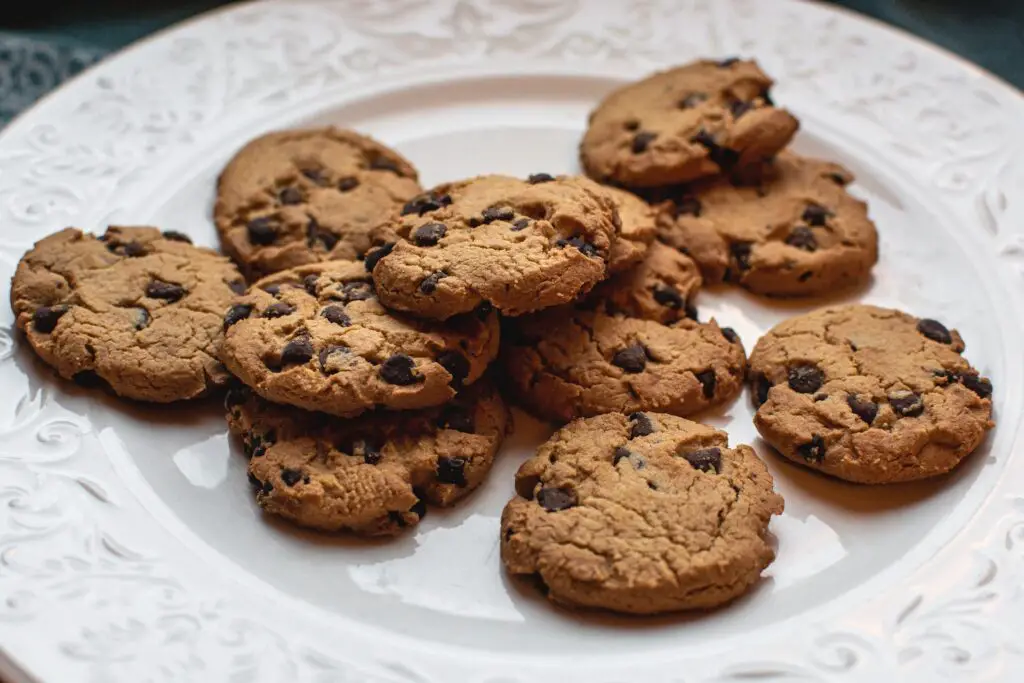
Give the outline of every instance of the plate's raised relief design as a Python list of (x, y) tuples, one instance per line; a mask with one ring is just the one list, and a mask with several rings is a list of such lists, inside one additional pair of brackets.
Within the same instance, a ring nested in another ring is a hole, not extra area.
[[(378, 81), (394, 74), (478, 65), (565, 64), (577, 69), (634, 68), (637, 73), (696, 54), (755, 53), (778, 76), (783, 94), (794, 94), (833, 118), (836, 130), (856, 130), (860, 144), (891, 166), (941, 189), (937, 212), (952, 212), (972, 235), (990, 235), (990, 251), (1024, 276), (1024, 213), (1019, 125), (1024, 107), (1013, 92), (936, 52), (872, 24), (811, 5), (780, 0), (691, 0), (602, 3), (600, 12), (585, 0), (452, 0), (448, 2), (333, 0), (305, 0), (240, 6), (163, 35), (90, 72), (5, 132), (0, 144), (0, 281), (7, 282), (23, 246), (63, 223), (94, 229), (119, 216), (119, 196), (161, 181), (149, 172), (169, 150), (196, 148), (233, 127), (340, 88)], [(451, 663), (429, 654), (406, 658), (357, 634), (345, 639), (321, 623), (282, 632), (272, 615), (274, 607), (241, 600), (238, 586), (214, 577), (147, 511), (118, 470), (118, 437), (62, 406), (51, 381), (37, 387), (20, 366), (33, 362), (15, 351), (9, 310), (0, 320), (0, 583), (0, 643), (26, 659), (36, 675), (76, 672), (73, 680), (136, 683), (141, 681), (407, 683), (450, 680)], [(629, 674), (608, 671), (608, 680), (697, 681), (890, 681), (918, 672), (921, 680), (994, 680), (1023, 665), (1018, 635), (1024, 630), (1024, 500), (1005, 482), (971, 523), (977, 531), (931, 558), (944, 572), (921, 571), (906, 585), (825, 624), (800, 624), (785, 630), (783, 643), (765, 641), (671, 667), (634, 665)], [(465, 678), (493, 683), (534, 679), (526, 670), (480, 660)], [(1020, 409), (1017, 393), (1005, 408)], [(1003, 480), (1021, 471), (1008, 465)]]

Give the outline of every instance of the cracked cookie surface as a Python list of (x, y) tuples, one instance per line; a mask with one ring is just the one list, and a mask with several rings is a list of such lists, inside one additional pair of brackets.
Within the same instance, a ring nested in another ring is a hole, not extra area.
[(670, 324), (686, 318), (697, 320), (695, 298), (703, 282), (698, 266), (691, 258), (672, 248), (659, 242), (650, 245), (642, 262), (632, 268), (601, 283), (594, 289), (589, 298), (602, 302), (606, 309), (632, 317)]
[(393, 535), (417, 524), (426, 512), (426, 505), (449, 506), (467, 496), (486, 478), (500, 445), (511, 426), (511, 416), (501, 398), (486, 379), (466, 389), (445, 406), (418, 411), (368, 413), (351, 420), (270, 403), (243, 386), (232, 389), (225, 400), (230, 431), (241, 437), (249, 461), (248, 472), (259, 505), (268, 513), (278, 515), (300, 525), (326, 531), (346, 530), (369, 536)]
[(225, 338), (221, 355), (229, 370), (259, 394), (272, 401), (349, 417), (375, 407), (408, 410), (440, 405), (454, 397), (458, 388), (475, 382), (498, 353), (499, 329), (496, 313), (479, 311), (441, 323), (417, 319), (388, 311), (380, 304), (363, 261), (335, 261), (307, 265), (278, 273), (256, 283), (224, 316)]
[(731, 400), (742, 391), (745, 364), (744, 348), (733, 330), (720, 328), (714, 320), (704, 324), (685, 318), (671, 324), (627, 316), (607, 309), (607, 302), (598, 299), (592, 306), (562, 307), (506, 322), (501, 361), (509, 386), (523, 407), (545, 420), (559, 422), (609, 412), (657, 411), (685, 416)]
[(865, 203), (848, 194), (844, 187), (854, 178), (843, 166), (783, 152), (767, 167), (757, 185), (737, 185), (723, 178), (684, 188), (658, 192), (671, 197), (659, 215), (659, 238), (697, 260), (707, 283), (734, 282), (756, 293), (771, 296), (806, 296), (831, 292), (866, 280), (878, 258), (878, 235)]
[(589, 179), (536, 174), (527, 180), (494, 174), (440, 186), (404, 205), (401, 218), (392, 226), (401, 238), (391, 250), (376, 258), (373, 274), (381, 300), (389, 307), (441, 320), (488, 303), (506, 315), (513, 316), (572, 301), (605, 278), (609, 256), (619, 230), (618, 215), (612, 200)]
[(636, 195), (623, 189), (594, 184), (611, 198), (618, 212), (621, 226), (617, 238), (612, 246), (607, 270), (612, 274), (622, 272), (643, 261), (649, 247), (657, 235), (656, 211), (648, 203)]
[(748, 167), (774, 155), (788, 143), (798, 129), (798, 121), (788, 112), (773, 105), (769, 92), (773, 81), (752, 61), (728, 59), (720, 62), (703, 60), (658, 73), (614, 91), (604, 99), (590, 116), (589, 125), (580, 146), (581, 163), (589, 176), (601, 182), (612, 182), (629, 187), (654, 187), (691, 181)]
[(193, 246), (185, 234), (146, 227), (110, 227), (100, 238), (69, 228), (44, 238), (23, 256), (12, 279), (11, 300), (18, 328), (24, 332), (33, 350), (62, 376), (89, 386), (98, 376), (122, 397), (160, 403), (199, 397), (228, 378), (216, 355), (222, 338), (222, 314), (245, 285), (235, 265), (211, 250)]
[(749, 359), (752, 389), (757, 411), (754, 422), (762, 436), (787, 458), (842, 479), (867, 484), (907, 481), (942, 474), (954, 468), (979, 445), (992, 425), (992, 385), (961, 356), (965, 345), (957, 332), (932, 319), (919, 319), (895, 310), (863, 305), (824, 308), (779, 324), (758, 341)]
[(220, 175), (214, 218), (225, 252), (237, 262), (251, 279), (299, 265), (327, 260), (362, 258), (375, 243), (389, 234), (384, 227), (396, 210), (421, 191), (415, 168), (402, 156), (373, 139), (351, 131), (333, 128), (274, 132), (255, 139), (240, 150)]
[(516, 496), (506, 506), (501, 519), (501, 557), (511, 574), (539, 576), (553, 601), (571, 606), (604, 608), (638, 615), (685, 609), (710, 608), (730, 601), (749, 589), (775, 557), (765, 538), (770, 517), (783, 511), (783, 499), (774, 492), (771, 474), (749, 446), (728, 447), (728, 436), (722, 431), (671, 415), (638, 413), (632, 415), (610, 414), (575, 421), (554, 434), (516, 474)]

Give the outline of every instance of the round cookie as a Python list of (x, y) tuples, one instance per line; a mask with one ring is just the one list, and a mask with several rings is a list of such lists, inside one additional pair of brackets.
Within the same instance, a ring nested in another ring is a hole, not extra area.
[(425, 503), (448, 507), (473, 491), (487, 476), (499, 446), (511, 426), (511, 415), (492, 385), (484, 379), (461, 392), (452, 402), (442, 407), (398, 413), (379, 411), (350, 420), (269, 403), (243, 386), (228, 393), (226, 401), (230, 430), (241, 437), (249, 460), (248, 472), (259, 505), (268, 513), (279, 515), (299, 525), (327, 531), (346, 530), (369, 536), (391, 535), (418, 523), (426, 512)]
[(409, 410), (441, 405), (454, 397), (458, 388), (475, 382), (498, 353), (499, 334), (497, 315), (493, 312), (479, 312), (440, 323), (394, 314), (385, 309), (377, 299), (372, 280), (362, 262), (336, 261), (302, 266), (270, 276), (252, 286), (224, 316), (225, 337), (221, 356), (230, 371), (267, 400), (349, 417), (375, 407)]
[(617, 212), (611, 199), (588, 179), (535, 174), (526, 181), (503, 175), (489, 175), (440, 186), (406, 204), (394, 228), (401, 238), (389, 252), (375, 254), (373, 273), (381, 301), (389, 307), (440, 320), (487, 304), (513, 316), (572, 301), (605, 278), (609, 256), (619, 228)]
[(728, 401), (742, 391), (746, 355), (737, 335), (730, 329), (721, 329), (714, 320), (704, 324), (686, 318), (670, 325), (610, 312), (600, 302), (592, 309), (582, 306), (553, 309), (507, 323), (501, 358), (509, 386), (524, 407), (543, 419), (558, 422), (609, 412), (657, 411), (685, 416)]
[(614, 203), (619, 215), (621, 226), (618, 236), (611, 249), (608, 266), (608, 272), (614, 274), (627, 270), (643, 260), (649, 246), (654, 240), (657, 234), (656, 212), (648, 203), (634, 194), (625, 190), (609, 186), (597, 186), (611, 198)]
[(238, 262), (250, 279), (300, 265), (327, 260), (362, 258), (375, 242), (375, 235), (390, 219), (394, 211), (422, 191), (414, 167), (399, 154), (368, 137), (337, 127), (269, 133), (250, 142), (232, 159), (220, 176), (214, 218), (225, 252)]
[(580, 145), (581, 162), (588, 175), (600, 182), (611, 182), (630, 187), (655, 187), (685, 182), (749, 167), (775, 155), (792, 139), (800, 124), (788, 111), (774, 107), (769, 92), (773, 81), (752, 61), (729, 59), (719, 62), (703, 60), (655, 74), (619, 89), (607, 96), (590, 116), (589, 125)]
[(878, 237), (865, 203), (846, 193), (845, 186), (854, 179), (849, 172), (837, 164), (806, 158), (786, 151), (767, 167), (758, 185), (735, 185), (727, 180), (718, 180), (671, 192), (674, 196), (659, 215), (659, 238), (697, 260), (707, 283), (733, 282), (759, 294), (771, 296), (806, 296), (831, 292), (866, 280), (878, 258)]
[(597, 286), (589, 297), (602, 302), (606, 309), (632, 317), (670, 324), (686, 318), (696, 320), (698, 316), (694, 299), (703, 282), (698, 266), (692, 259), (669, 246), (656, 242), (649, 247), (644, 260), (632, 269), (615, 276)]
[(864, 305), (829, 307), (782, 322), (759, 340), (750, 357), (750, 374), (757, 412), (754, 421), (761, 435), (785, 457), (847, 481), (876, 484), (915, 480), (948, 472), (979, 445), (992, 424), (991, 381), (980, 376), (961, 355), (965, 347), (958, 333), (933, 320), (916, 318), (899, 311)]
[(100, 238), (68, 227), (39, 241), (22, 257), (12, 281), (11, 300), (18, 328), (24, 332), (33, 350), (63, 377), (88, 385), (101, 378), (121, 397), (162, 403), (198, 397), (227, 380), (227, 374), (217, 358), (217, 348), (222, 338), (222, 313), (245, 286), (237, 267), (211, 250), (193, 246), (186, 234), (147, 227), (110, 227)]
[(538, 576), (551, 600), (569, 606), (603, 608), (625, 613), (646, 614), (720, 606), (746, 592), (775, 557), (765, 538), (770, 517), (783, 511), (783, 499), (774, 492), (771, 474), (748, 445), (729, 448), (726, 433), (676, 416), (637, 412), (632, 415), (608, 414), (574, 422), (557, 432), (516, 474), (517, 497), (508, 502), (501, 519), (501, 557), (511, 574)]

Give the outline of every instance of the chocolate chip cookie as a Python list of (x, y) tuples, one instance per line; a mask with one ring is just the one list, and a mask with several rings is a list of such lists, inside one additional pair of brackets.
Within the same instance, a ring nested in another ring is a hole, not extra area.
[(744, 348), (733, 330), (720, 328), (715, 321), (704, 324), (686, 318), (669, 325), (609, 311), (604, 302), (593, 302), (587, 306), (563, 307), (506, 322), (501, 361), (510, 387), (524, 407), (543, 419), (558, 422), (609, 412), (659, 411), (684, 416), (729, 401), (742, 391), (745, 363)]
[(933, 319), (919, 319), (899, 311), (865, 305), (829, 307), (781, 323), (759, 340), (750, 358), (750, 374), (757, 411), (754, 422), (764, 438), (789, 459), (845, 480), (870, 484), (899, 482), (939, 475), (954, 468), (979, 445), (992, 425), (992, 382), (981, 376), (961, 355), (965, 347), (959, 334)]
[(394, 227), (401, 239), (385, 254), (375, 253), (371, 264), (380, 299), (388, 307), (435, 319), (444, 319), (489, 304), (506, 315), (517, 315), (572, 301), (604, 278), (618, 228), (618, 214), (611, 199), (587, 179), (536, 174), (527, 180), (493, 174), (441, 186), (407, 203)]
[(771, 474), (748, 445), (729, 448), (725, 432), (671, 415), (638, 412), (631, 415), (609, 414), (573, 422), (556, 433), (516, 474), (516, 496), (506, 505), (501, 522), (501, 556), (511, 574), (537, 576), (551, 600), (568, 606), (601, 608), (636, 614), (710, 608), (727, 602), (746, 592), (775, 557), (765, 538), (770, 517), (783, 511), (783, 499), (774, 492)]
[(422, 191), (413, 165), (396, 152), (370, 138), (351, 131), (332, 128), (274, 132), (251, 141), (230, 161), (219, 179), (214, 218), (225, 251), (237, 262), (251, 279), (299, 265), (333, 259), (362, 258), (372, 247), (376, 231), (381, 231), (395, 210)]
[(769, 93), (772, 81), (753, 61), (730, 59), (722, 61), (700, 61), (658, 73), (619, 89), (607, 96), (592, 114), (580, 147), (581, 162), (588, 175), (601, 182), (611, 182), (630, 187), (653, 187), (686, 182), (745, 168), (773, 156), (791, 140), (798, 128), (798, 121), (787, 111), (775, 107)]
[(771, 296), (805, 296), (827, 293), (865, 281), (878, 258), (878, 237), (865, 203), (848, 194), (844, 187), (854, 178), (843, 166), (785, 152), (765, 168), (758, 184), (742, 185), (721, 179), (667, 192), (671, 196), (659, 216), (659, 238), (697, 260), (708, 283), (733, 282), (759, 294)]
[(241, 437), (249, 461), (248, 472), (259, 505), (268, 513), (278, 515), (300, 525), (326, 531), (346, 530), (369, 536), (392, 535), (417, 524), (426, 512), (426, 504), (449, 506), (472, 492), (487, 476), (499, 446), (511, 426), (511, 417), (497, 392), (485, 379), (460, 392), (454, 400), (442, 407), (398, 413), (379, 411), (351, 420), (270, 403), (242, 386), (227, 393), (226, 402), (230, 430)]
[(630, 268), (643, 260), (649, 246), (654, 240), (657, 234), (656, 212), (648, 203), (634, 194), (625, 190), (609, 186), (597, 186), (611, 198), (618, 211), (621, 227), (610, 254), (608, 268), (609, 273), (618, 273)]
[(22, 257), (12, 281), (11, 300), (17, 323), (35, 352), (63, 377), (88, 385), (105, 382), (121, 397), (161, 403), (198, 397), (227, 380), (227, 374), (217, 358), (217, 348), (222, 338), (222, 314), (245, 284), (232, 262), (208, 249), (193, 246), (187, 234), (146, 227), (110, 227), (100, 238), (69, 228), (42, 239)]
[(408, 410), (440, 405), (453, 398), (460, 387), (474, 383), (498, 353), (499, 331), (496, 313), (480, 311), (442, 323), (425, 321), (388, 312), (378, 301), (373, 282), (362, 261), (336, 261), (305, 265), (276, 274), (258, 282), (224, 314), (225, 339), (221, 356), (230, 371), (267, 400), (348, 417), (376, 407)]
[(698, 315), (695, 303), (695, 298), (702, 285), (702, 279), (698, 266), (692, 259), (669, 246), (656, 242), (649, 247), (643, 260), (640, 264), (601, 283), (591, 293), (590, 298), (597, 300), (594, 305), (603, 305), (606, 309), (632, 317), (670, 324), (686, 318), (697, 320)]

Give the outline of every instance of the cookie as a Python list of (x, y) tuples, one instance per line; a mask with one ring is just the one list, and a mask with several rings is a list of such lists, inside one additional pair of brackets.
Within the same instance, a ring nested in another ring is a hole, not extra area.
[(653, 187), (686, 182), (745, 168), (771, 157), (784, 148), (798, 130), (799, 123), (790, 113), (773, 105), (769, 92), (773, 81), (752, 61), (729, 59), (721, 62), (700, 61), (659, 73), (619, 89), (607, 96), (590, 116), (589, 125), (580, 145), (581, 162), (588, 175), (600, 182), (611, 182), (629, 187)]
[(462, 391), (452, 402), (442, 407), (398, 413), (379, 411), (351, 420), (270, 403), (243, 387), (230, 391), (226, 399), (230, 431), (241, 437), (249, 460), (248, 473), (259, 505), (267, 512), (285, 518), (301, 526), (327, 531), (347, 530), (369, 536), (392, 535), (417, 524), (426, 512), (425, 505), (450, 506), (472, 492), (487, 476), (499, 446), (511, 426), (511, 416), (497, 392), (485, 379)]
[(747, 591), (775, 557), (765, 538), (770, 517), (783, 511), (783, 499), (774, 492), (771, 474), (748, 445), (729, 448), (726, 433), (673, 415), (637, 413), (630, 415), (608, 414), (574, 422), (557, 432), (516, 474), (516, 496), (507, 505), (501, 518), (501, 557), (510, 574), (538, 576), (551, 600), (568, 606), (598, 608), (636, 614), (648, 614), (687, 609), (706, 609), (726, 603)]
[(536, 174), (525, 181), (508, 176), (488, 175), (441, 186), (407, 204), (394, 228), (401, 238), (389, 252), (376, 258), (373, 273), (381, 301), (388, 307), (435, 319), (445, 319), (486, 304), (512, 316), (570, 302), (605, 278), (608, 260), (618, 229), (618, 215), (612, 200), (587, 179)]
[(270, 276), (258, 282), (228, 310), (222, 322), (226, 330), (221, 356), (230, 371), (264, 398), (272, 401), (349, 417), (375, 407), (409, 410), (439, 405), (452, 399), (460, 387), (474, 383), (498, 353), (499, 329), (495, 312), (479, 312), (438, 324), (388, 312), (378, 300), (369, 274), (361, 261), (336, 261), (302, 266)]
[(878, 234), (864, 203), (847, 193), (845, 187), (854, 177), (840, 165), (786, 153), (780, 154), (755, 185), (735, 185), (727, 180), (717, 180), (670, 192), (671, 198), (659, 215), (659, 238), (695, 258), (707, 283), (733, 282), (759, 294), (771, 296), (806, 296), (827, 293), (865, 281), (878, 258)]
[(198, 397), (227, 380), (227, 374), (217, 358), (217, 347), (222, 339), (222, 314), (245, 285), (235, 265), (211, 250), (193, 246), (185, 234), (148, 227), (111, 227), (99, 238), (70, 227), (41, 240), (22, 257), (12, 281), (11, 300), (18, 328), (22, 330), (34, 351), (63, 377), (88, 385), (103, 381), (120, 397), (162, 403)]
[(841, 479), (868, 484), (901, 482), (939, 475), (954, 468), (981, 443), (992, 424), (992, 382), (981, 376), (961, 355), (965, 346), (959, 334), (932, 319), (919, 319), (899, 311), (865, 305), (829, 307), (782, 322), (759, 340), (750, 357), (750, 374), (757, 411), (754, 421), (761, 435), (785, 457)]
[(506, 323), (501, 360), (509, 387), (525, 409), (548, 421), (566, 422), (574, 418), (612, 412), (656, 411), (685, 416), (731, 400), (742, 391), (746, 355), (737, 335), (730, 329), (720, 329), (715, 321), (704, 324), (686, 318), (670, 325), (611, 312), (600, 304), (593, 308), (582, 306), (553, 309)]
[(649, 246), (654, 240), (657, 234), (656, 212), (647, 202), (634, 194), (625, 190), (609, 186), (597, 186), (612, 199), (618, 212), (621, 226), (611, 250), (608, 266), (609, 273), (618, 273), (628, 269), (643, 260)]
[(590, 297), (599, 301), (606, 309), (632, 317), (670, 324), (688, 318), (694, 320), (698, 317), (695, 298), (703, 282), (698, 266), (692, 259), (669, 246), (656, 242), (649, 247), (643, 260), (640, 264), (601, 283), (593, 290)]
[(403, 204), (422, 191), (412, 164), (394, 151), (368, 137), (337, 127), (269, 133), (248, 143), (229, 163), (219, 178), (214, 218), (225, 252), (239, 264), (250, 279), (300, 265), (334, 259), (362, 258), (374, 244), (374, 235)]

